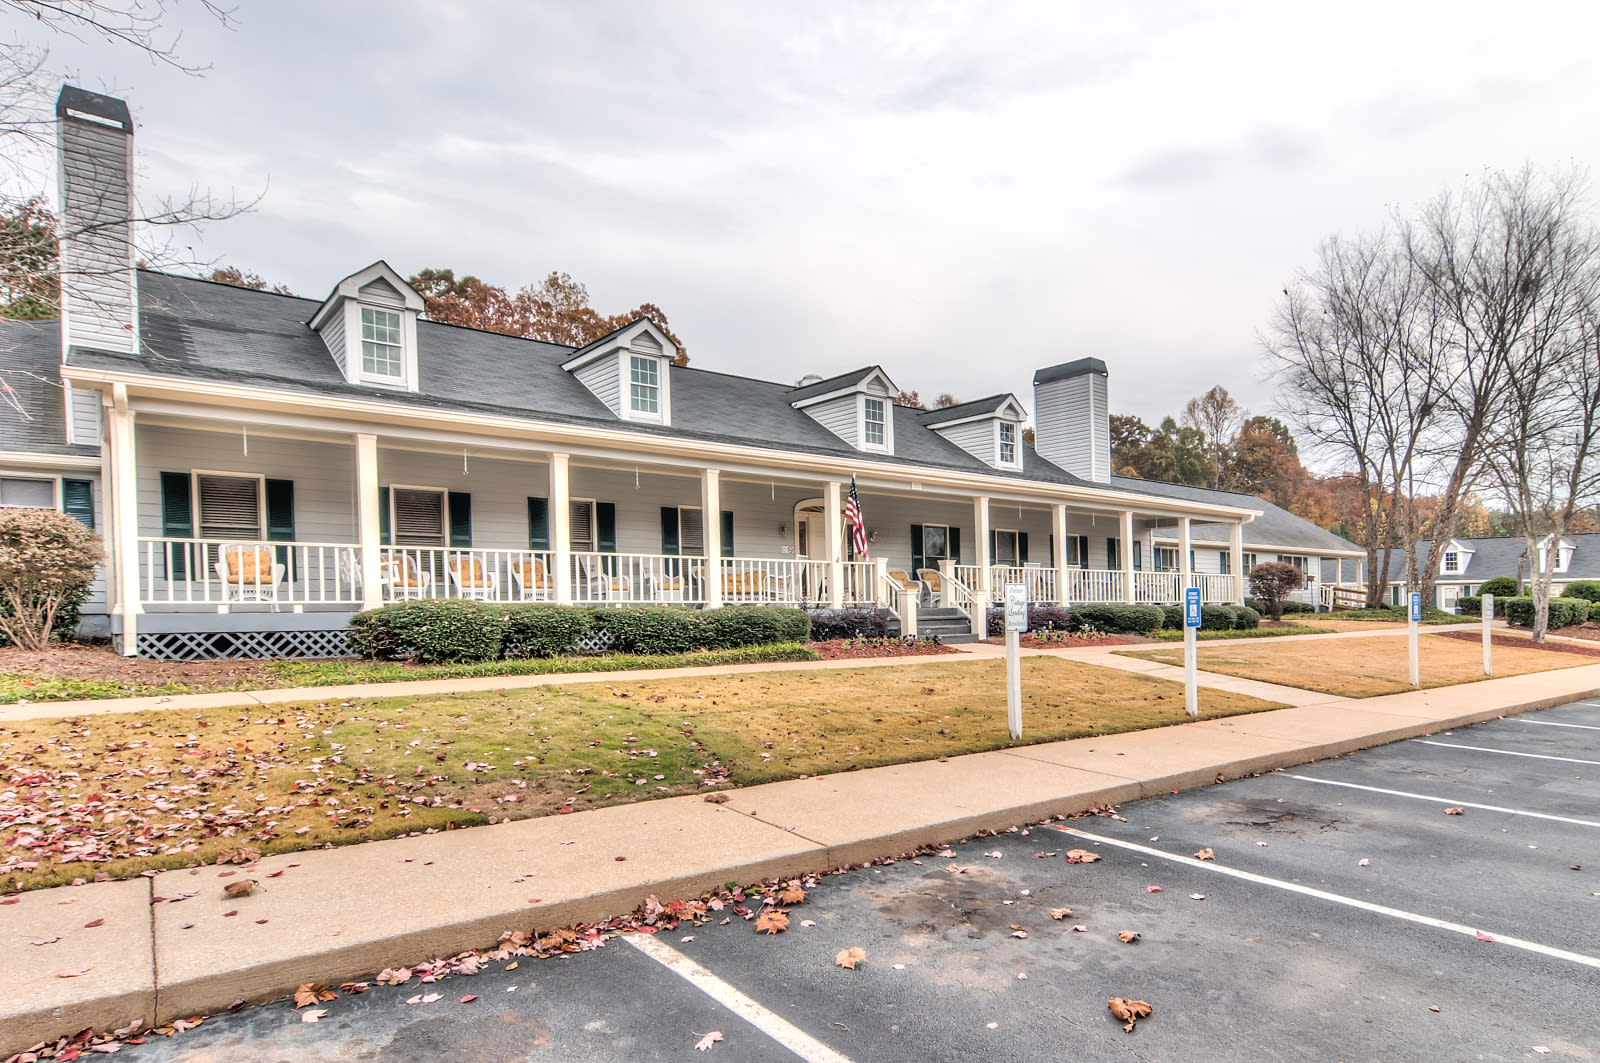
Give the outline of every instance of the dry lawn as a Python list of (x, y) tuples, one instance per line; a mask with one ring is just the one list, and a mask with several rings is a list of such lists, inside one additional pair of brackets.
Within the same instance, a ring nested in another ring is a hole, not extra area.
[[(1359, 639), (1323, 639), (1275, 643), (1208, 643), (1200, 646), (1198, 659), (1201, 670), (1349, 697), (1361, 698), (1406, 691), (1410, 687), (1407, 637), (1400, 635)], [(1418, 643), (1422, 686), (1441, 687), (1482, 680), (1482, 649), (1478, 642), (1425, 634)], [(1587, 665), (1593, 659), (1557, 651), (1518, 647), (1502, 647), (1497, 643), (1493, 658), (1496, 678)], [(1126, 655), (1167, 664), (1182, 666), (1182, 649), (1165, 649), (1146, 651), (1126, 651)]]
[[(602, 683), (438, 696), (86, 716), (0, 724), (0, 889), (35, 888), (103, 874), (122, 878), (143, 871), (315, 847), (702, 791), (712, 785), (747, 784), (1008, 747), (1001, 661)], [(1027, 741), (1037, 742), (1168, 725), (1186, 720), (1180, 684), (1039, 656), (1023, 660)], [(1213, 717), (1280, 707), (1255, 699), (1206, 691), (1201, 713)]]

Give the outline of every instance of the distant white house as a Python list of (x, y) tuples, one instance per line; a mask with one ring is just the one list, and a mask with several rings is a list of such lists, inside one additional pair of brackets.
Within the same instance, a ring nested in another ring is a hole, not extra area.
[[(1287, 559), (1317, 581), (1358, 581), (1361, 552), (1348, 542), (1255, 497), (1111, 476), (1106, 364), (1086, 357), (1039, 370), (1032, 395), (1036, 446), (1022, 440), (1028, 409), (1010, 393), (927, 412), (893, 405), (900, 388), (879, 365), (791, 384), (671, 365), (672, 341), (643, 319), (579, 349), (428, 322), (420, 296), (386, 263), (330, 272), (326, 298), (305, 299), (138, 270), (129, 228), (133, 123), (122, 100), (67, 87), (58, 104), (63, 219), (62, 268), (70, 273), (60, 322), (0, 324), (0, 350), (31, 419), (0, 418), (0, 505), (53, 505), (100, 529), (109, 547), (105, 578), (85, 613), (85, 630), (113, 635), (123, 652), (165, 657), (320, 654), (339, 651), (350, 615), (390, 601), (429, 597), (572, 603), (672, 603), (708, 607), (743, 601), (884, 609), (913, 631), (936, 609), (980, 630), (985, 608), (1015, 579), (1039, 602), (1174, 602), (1193, 584), (1213, 603), (1243, 600), (1245, 571), (1258, 560)], [(857, 551), (841, 514), (853, 478), (865, 517), (867, 552)]]
[[(1476, 594), (1484, 581), (1499, 577), (1519, 578), (1526, 583), (1542, 572), (1550, 539), (1546, 538), (1530, 558), (1526, 539), (1518, 536), (1451, 539), (1442, 553), (1439, 570), (1435, 575), (1434, 605), (1449, 612), (1455, 612), (1459, 598)], [(1552, 586), (1556, 594), (1571, 583), (1582, 580), (1600, 580), (1600, 534), (1576, 534), (1561, 538), (1557, 544)], [(1390, 561), (1390, 601), (1400, 605), (1404, 591), (1405, 566), (1403, 555), (1397, 552)], [(1432, 549), (1432, 541), (1424, 541), (1418, 545), (1419, 556), (1426, 558)]]

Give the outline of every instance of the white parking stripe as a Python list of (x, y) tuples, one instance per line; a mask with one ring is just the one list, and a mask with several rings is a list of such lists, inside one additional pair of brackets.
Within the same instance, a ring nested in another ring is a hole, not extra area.
[(1470, 802), (1449, 798), (1400, 791), (1328, 779), (1285, 773), (1285, 777), (1308, 782), (1348, 788), (1381, 794), (1434, 802), (1450, 806), (1457, 806), (1584, 826), (1600, 828), (1600, 822), (1543, 813)]
[(654, 935), (629, 934), (621, 936), (623, 940), (695, 986), (707, 995), (754, 1026), (808, 1063), (853, 1063), (850, 1059), (812, 1037), (780, 1016), (764, 1007)]
[(1082, 838), (1205, 871), (1276, 888), (1429, 927), (1475, 937), (1481, 933), (1490, 935), (1496, 943), (1593, 968), (1600, 969), (1600, 958), (1590, 956), (1534, 942), (1377, 904), (1350, 897), (1193, 858), (1110, 837), (1092, 834), (1072, 827), (1056, 827), (1060, 831)]
[(1454, 743), (1448, 743), (1422, 739), (1412, 739), (1416, 742), (1433, 746), (1491, 753), (1587, 765), (1600, 766), (1600, 761), (1563, 757), (1558, 756), (1499, 749)]
[(1538, 725), (1564, 727), (1568, 728), (1596, 730), (1600, 732), (1600, 726), (1566, 723), (1542, 720), (1534, 720), (1517, 717), (1515, 722)]

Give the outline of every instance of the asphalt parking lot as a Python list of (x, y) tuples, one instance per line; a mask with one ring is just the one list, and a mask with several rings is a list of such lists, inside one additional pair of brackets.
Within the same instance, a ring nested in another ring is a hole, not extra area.
[[(779, 936), (758, 935), (746, 921), (612, 940), (603, 950), (440, 982), (435, 1003), (407, 1006), (419, 987), (384, 987), (329, 1003), (321, 1023), (303, 1024), (286, 1002), (243, 1010), (171, 1039), (123, 1049), (127, 1061), (450, 1061), (691, 1059), (850, 1061), (949, 1060), (1336, 1061), (1600, 1059), (1600, 704), (1585, 702), (1406, 742), (1289, 771), (1133, 804), (1105, 816), (974, 840), (939, 854), (825, 878)], [(1154, 1011), (1128, 1033), (1106, 1007), (1112, 996), (1148, 1001)], [(868, 958), (854, 971), (834, 966), (836, 953), (861, 947)], [(723, 1035), (703, 1056), (693, 1046), (711, 1030)], [(1072, 848), (1095, 852), (1098, 862), (1067, 863)]]

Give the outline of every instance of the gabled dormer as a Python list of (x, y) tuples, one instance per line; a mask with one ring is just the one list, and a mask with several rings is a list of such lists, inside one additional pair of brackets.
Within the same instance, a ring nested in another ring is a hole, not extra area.
[(945, 408), (923, 411), (917, 415), (921, 423), (993, 468), (1005, 470), (1022, 470), (1022, 424), (1025, 414), (1018, 400), (1012, 394), (1002, 394)]
[(425, 307), (421, 296), (387, 263), (380, 261), (340, 281), (308, 323), (322, 339), (349, 382), (412, 391), (418, 390), (417, 319)]
[(671, 393), (670, 366), (677, 347), (668, 336), (649, 319), (640, 318), (578, 350), (563, 363), (563, 369), (571, 373), (622, 420), (671, 425)]
[(1447, 543), (1441, 557), (1440, 576), (1457, 576), (1465, 574), (1476, 548), (1469, 542), (1458, 539), (1454, 539)]
[(824, 380), (804, 383), (789, 391), (791, 405), (805, 413), (853, 447), (864, 452), (892, 454), (894, 450), (893, 400), (900, 392), (880, 367), (874, 366)]
[[(1565, 573), (1568, 569), (1575, 551), (1575, 545), (1570, 539), (1562, 538), (1558, 545), (1553, 572), (1557, 574)], [(1546, 554), (1550, 546), (1551, 536), (1547, 536), (1539, 542), (1537, 555), (1533, 560), (1534, 567), (1533, 572), (1537, 574), (1543, 571), (1546, 560)]]

